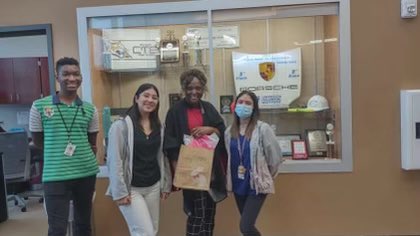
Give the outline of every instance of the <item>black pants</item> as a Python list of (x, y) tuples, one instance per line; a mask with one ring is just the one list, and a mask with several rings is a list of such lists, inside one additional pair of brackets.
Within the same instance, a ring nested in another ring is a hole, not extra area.
[(186, 236), (213, 236), (214, 223), (216, 211), (216, 204), (208, 193), (207, 191), (189, 190), (183, 190), (184, 200), (184, 210), (188, 216), (187, 223)]
[(260, 232), (259, 232), (255, 226), (256, 220), (262, 207), (267, 195), (266, 194), (250, 195), (239, 195), (235, 194), (235, 198), (237, 206), (241, 215), (240, 224), (240, 230), (243, 236), (261, 236)]
[(66, 236), (69, 214), (69, 208), (70, 200), (73, 199), (74, 213), (74, 221), (75, 225), (74, 236), (91, 236), (91, 221), (92, 199), (95, 188), (96, 176), (91, 176), (83, 178), (65, 181), (48, 182), (44, 183), (44, 191), (45, 201), (48, 218), (48, 223), (49, 227), (48, 232), (48, 236)]

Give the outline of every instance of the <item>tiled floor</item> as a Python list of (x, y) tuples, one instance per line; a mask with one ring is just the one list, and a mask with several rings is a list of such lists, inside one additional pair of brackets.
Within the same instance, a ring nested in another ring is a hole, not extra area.
[(6, 222), (0, 223), (0, 235), (5, 236), (26, 236), (30, 235), (39, 236), (47, 235), (48, 226), (47, 221), (47, 217), (44, 211), (43, 204), (38, 202), (38, 198), (29, 198), (27, 202), (27, 212), (21, 212), (19, 206), (14, 206), (13, 201), (8, 202), (9, 210), (9, 218)]

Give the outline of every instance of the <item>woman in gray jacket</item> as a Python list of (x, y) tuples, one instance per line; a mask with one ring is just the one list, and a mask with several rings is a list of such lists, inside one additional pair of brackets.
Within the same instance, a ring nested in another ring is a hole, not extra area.
[(259, 115), (258, 98), (252, 91), (242, 91), (237, 97), (235, 101), (235, 108), (233, 124), (225, 130), (225, 142), (228, 153), (227, 184), (228, 191), (233, 191), (237, 206), (241, 215), (240, 224), (240, 231), (245, 236), (261, 236), (255, 225), (256, 220), (268, 193), (274, 193), (274, 179), (278, 173), (278, 169), (281, 162), (281, 150), (274, 133), (270, 126), (266, 123), (258, 120)]
[(159, 104), (159, 96), (158, 89), (152, 84), (144, 84), (139, 87), (134, 96), (133, 100), (133, 104), (127, 112), (127, 116), (123, 119), (118, 120), (113, 123), (110, 129), (107, 155), (108, 155), (107, 163), (109, 171), (109, 177), (110, 183), (107, 193), (117, 204), (125, 219), (132, 236), (153, 236), (157, 234), (158, 229), (160, 205), (160, 198), (166, 199), (170, 192), (172, 184), (169, 166), (167, 159), (163, 157), (162, 147), (163, 139), (163, 130), (158, 116)]

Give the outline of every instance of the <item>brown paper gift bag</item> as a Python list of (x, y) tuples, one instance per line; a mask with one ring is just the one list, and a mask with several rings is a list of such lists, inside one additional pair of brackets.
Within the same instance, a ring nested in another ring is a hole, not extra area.
[(193, 147), (182, 145), (180, 151), (174, 178), (174, 186), (181, 188), (189, 189), (202, 190), (209, 190), (211, 177), (214, 151), (206, 148)]

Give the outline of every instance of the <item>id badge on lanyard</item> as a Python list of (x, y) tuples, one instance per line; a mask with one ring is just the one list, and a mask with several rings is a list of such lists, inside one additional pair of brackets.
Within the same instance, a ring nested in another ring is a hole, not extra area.
[(242, 165), (239, 165), (238, 168), (238, 178), (243, 180), (244, 179), (245, 179), (246, 168)]
[(241, 144), (239, 137), (237, 141), (238, 143), (238, 152), (240, 160), (240, 164), (239, 164), (237, 172), (238, 176), (239, 179), (244, 180), (245, 178), (246, 171), (247, 171), (243, 164), (243, 151), (245, 144), (245, 139), (244, 137), (244, 142)]
[(72, 144), (71, 139), (71, 131), (75, 122), (75, 120), (77, 116), (79, 110), (79, 106), (77, 106), (77, 109), (74, 116), (71, 124), (69, 128), (68, 128), (63, 116), (60, 109), (58, 105), (56, 105), (63, 123), (67, 132), (68, 138), (68, 143), (64, 151), (64, 155), (68, 157), (72, 157), (73, 156), (76, 149), (76, 145)]
[(76, 147), (76, 145), (72, 144), (71, 141), (69, 141), (65, 149), (64, 154), (65, 155), (69, 157), (72, 157), (75, 151)]

